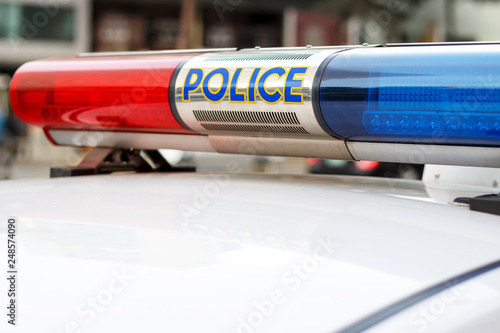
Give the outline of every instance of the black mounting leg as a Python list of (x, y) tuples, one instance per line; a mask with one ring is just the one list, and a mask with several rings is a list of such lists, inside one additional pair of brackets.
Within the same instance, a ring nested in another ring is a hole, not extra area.
[(471, 197), (459, 197), (454, 199), (453, 202), (465, 206), (469, 206), (470, 210), (488, 213), (498, 215), (500, 215), (500, 193), (495, 194), (488, 194), (470, 198)]
[(103, 174), (107, 174), (115, 172), (135, 172), (139, 173), (150, 172), (195, 172), (195, 167), (172, 167), (159, 151), (155, 150), (116, 149), (100, 148), (94, 148), (77, 167), (61, 168), (51, 168), (50, 173), (50, 178)]

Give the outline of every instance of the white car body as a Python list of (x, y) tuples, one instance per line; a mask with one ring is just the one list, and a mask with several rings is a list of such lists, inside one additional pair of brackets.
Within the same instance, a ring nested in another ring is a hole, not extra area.
[[(16, 326), (9, 325), (5, 316), (0, 325), (2, 332), (126, 332), (149, 331), (180, 332), (311, 332), (361, 331), (367, 328), (377, 332), (412, 332), (459, 331), (469, 327), (482, 332), (499, 330), (500, 272), (494, 269), (500, 258), (500, 222), (498, 217), (447, 204), (457, 195), (472, 196), (485, 193), (461, 191), (429, 190), (419, 181), (331, 176), (314, 176), (157, 173), (153, 174), (121, 174), (52, 179), (1, 181), (0, 186), (0, 249), (6, 250), (8, 217), (14, 217), (17, 223), (18, 303)], [(459, 278), (486, 265), (489, 269), (468, 279)], [(440, 285), (450, 288), (431, 294), (428, 289)], [(237, 172), (238, 163), (228, 165), (228, 172)], [(1, 280), (0, 290), (8, 290), (6, 278)], [(6, 271), (4, 251), (1, 268)], [(481, 316), (489, 320), (476, 321)]]

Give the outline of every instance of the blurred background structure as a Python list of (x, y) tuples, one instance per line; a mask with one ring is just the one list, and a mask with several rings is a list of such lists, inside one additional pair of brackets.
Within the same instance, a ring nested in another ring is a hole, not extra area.
[[(10, 78), (17, 68), (25, 62), (41, 58), (71, 56), (80, 52), (122, 51), (228, 47), (329, 45), (400, 42), (481, 41), (500, 39), (500, 1), (489, 0), (265, 0), (0, 0), (0, 178), (35, 176), (48, 176), (48, 165), (76, 165), (85, 151), (78, 149), (55, 147), (48, 143), (40, 129), (27, 127), (12, 114), (8, 101), (8, 87)], [(248, 170), (335, 172), (336, 162), (253, 158)], [(345, 173), (354, 168), (352, 173), (369, 174), (374, 164), (360, 166), (343, 164), (338, 172)], [(411, 172), (390, 171), (395, 176), (416, 175)], [(418, 178), (419, 167), (415, 167)], [(374, 168), (380, 172), (380, 165)]]

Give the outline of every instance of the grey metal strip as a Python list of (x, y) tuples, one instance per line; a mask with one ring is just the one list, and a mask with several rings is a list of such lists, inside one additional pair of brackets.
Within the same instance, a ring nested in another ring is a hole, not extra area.
[(151, 55), (175, 54), (188, 53), (202, 53), (219, 52), (236, 51), (238, 48), (212, 48), (210, 49), (180, 49), (170, 50), (148, 51), (138, 51), (116, 52), (93, 52), (81, 53), (76, 56), (81, 58), (85, 57), (98, 57), (121, 56)]

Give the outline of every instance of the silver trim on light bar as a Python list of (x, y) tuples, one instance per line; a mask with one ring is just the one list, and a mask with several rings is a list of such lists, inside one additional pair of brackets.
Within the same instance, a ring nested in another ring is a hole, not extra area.
[(500, 167), (500, 148), (494, 147), (451, 146), (441, 145), (415, 144), (379, 143), (357, 142), (347, 142), (347, 148), (355, 160), (366, 160), (388, 162), (418, 164), (431, 164), (450, 165), (471, 166), (494, 167)]
[(198, 135), (169, 134), (159, 133), (122, 132), (104, 131), (87, 131), (61, 130), (53, 129), (48, 131), (54, 142), (59, 145), (94, 147), (98, 147), (121, 148), (126, 149), (130, 148), (141, 149), (176, 149), (190, 151), (215, 152), (215, 150), (206, 136)]
[(352, 160), (350, 155), (343, 140), (336, 140), (301, 138), (289, 138), (258, 136), (260, 137), (240, 136), (212, 135), (208, 136), (213, 147), (220, 153), (256, 155), (273, 156), (282, 156), (331, 159)]
[(80, 53), (76, 56), (82, 58), (87, 57), (97, 57), (120, 56), (148, 55), (178, 54), (181, 53), (202, 53), (219, 52), (236, 51), (238, 48), (211, 48), (209, 49), (180, 49), (170, 50), (148, 51), (137, 51), (115, 52), (94, 52)]
[(347, 45), (325, 46), (311, 46), (311, 45), (299, 47), (259, 47), (257, 46), (253, 48), (245, 48), (238, 50), (241, 51), (298, 51), (316, 50), (345, 49), (361, 48), (368, 47), (377, 47), (384, 46), (381, 44), (365, 44), (361, 45)]
[(366, 160), (401, 163), (496, 167), (500, 167), (500, 148), (494, 147), (478, 147), (387, 143), (345, 142), (341, 140), (326, 140), (304, 139), (227, 136), (212, 135), (211, 136), (156, 133), (98, 131), (81, 131), (52, 129), (48, 131), (55, 143), (60, 145), (98, 147), (148, 149), (176, 149), (190, 151), (256, 154), (260, 155), (293, 156), (342, 159), (348, 160), (352, 157), (356, 160)]
[(496, 45), (500, 44), (500, 42), (498, 41), (472, 41), (468, 42), (429, 42), (407, 43), (388, 43), (384, 46), (391, 47), (403, 47), (410, 46), (408, 47), (421, 46), (441, 46), (456, 45), (460, 46), (460, 45), (464, 46), (471, 45)]

